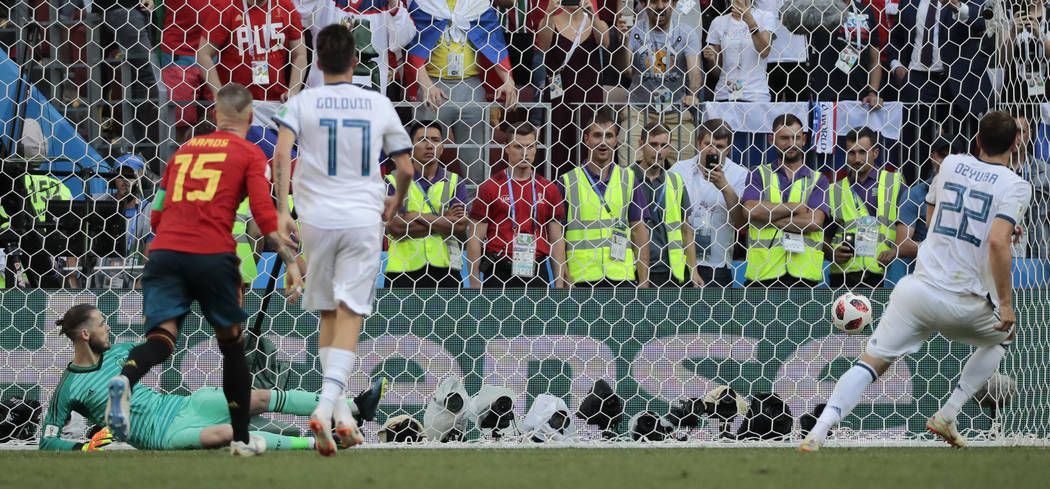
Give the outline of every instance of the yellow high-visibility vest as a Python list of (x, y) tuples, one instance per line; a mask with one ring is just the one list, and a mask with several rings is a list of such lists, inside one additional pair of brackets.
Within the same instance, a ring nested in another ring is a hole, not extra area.
[[(790, 253), (785, 250), (782, 241), (784, 231), (770, 225), (760, 228), (749, 224), (749, 243), (747, 257), (747, 266), (745, 275), (748, 280), (756, 281), (780, 278), (786, 274), (794, 277), (820, 282), (823, 277), (823, 268), (822, 231), (803, 233), (805, 248), (802, 253)], [(758, 169), (763, 180), (763, 195), (761, 200), (777, 204), (782, 202), (782, 193), (777, 175), (770, 165), (762, 165)], [(800, 203), (807, 202), (819, 179), (819, 173), (793, 181), (787, 203)]]
[[(878, 206), (876, 210), (876, 221), (878, 225), (879, 235), (875, 257), (855, 256), (842, 265), (832, 263), (829, 273), (840, 274), (865, 270), (880, 274), (884, 274), (884, 269), (878, 260), (878, 256), (892, 247), (896, 238), (896, 227), (898, 210), (897, 203), (903, 180), (898, 173), (881, 170), (879, 174), (877, 190)], [(851, 188), (851, 183), (847, 177), (830, 187), (828, 197), (832, 216), (839, 229), (832, 244), (836, 246), (843, 241), (844, 233), (855, 232), (857, 218), (871, 216), (866, 206)]]
[(633, 249), (628, 245), (624, 261), (613, 259), (611, 255), (612, 236), (615, 228), (629, 235), (628, 211), (634, 187), (634, 173), (624, 167), (614, 166), (604, 196), (606, 207), (584, 174), (584, 169), (579, 167), (562, 176), (568, 207), (565, 226), (566, 256), (570, 276), (574, 282), (585, 282), (603, 280), (634, 280), (636, 274)]

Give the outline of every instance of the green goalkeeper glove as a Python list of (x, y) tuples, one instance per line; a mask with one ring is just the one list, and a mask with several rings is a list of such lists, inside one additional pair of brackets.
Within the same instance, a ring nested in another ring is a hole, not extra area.
[(108, 445), (112, 443), (113, 439), (112, 435), (108, 429), (109, 428), (103, 428), (96, 433), (89, 441), (81, 446), (81, 451), (90, 452), (101, 451)]

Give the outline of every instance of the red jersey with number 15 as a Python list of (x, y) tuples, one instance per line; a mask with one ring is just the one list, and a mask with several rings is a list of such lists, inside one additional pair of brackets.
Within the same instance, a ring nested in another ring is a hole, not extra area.
[(170, 250), (198, 254), (210, 254), (235, 251), (236, 245), (232, 232), (236, 211), (246, 194), (249, 198), (253, 217), (263, 235), (276, 231), (277, 217), (271, 195), (271, 185), (266, 175), (268, 160), (257, 146), (234, 134), (221, 130), (208, 135), (196, 137), (185, 143), (168, 162), (151, 217), (155, 238), (150, 249)]

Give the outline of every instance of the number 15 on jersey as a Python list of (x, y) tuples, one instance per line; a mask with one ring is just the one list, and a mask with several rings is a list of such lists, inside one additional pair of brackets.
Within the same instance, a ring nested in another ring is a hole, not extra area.
[[(340, 129), (359, 129), (361, 142), (360, 161), (361, 176), (366, 177), (370, 175), (371, 160), (370, 156), (371, 132), (371, 122), (367, 120), (355, 119), (346, 119), (322, 118), (319, 122), (320, 127), (327, 129), (328, 137), (328, 149), (327, 160), (328, 176), (337, 176), (338, 160), (337, 141), (340, 136)], [(350, 137), (352, 134), (343, 134), (343, 137)], [(353, 158), (353, 154), (348, 157)]]

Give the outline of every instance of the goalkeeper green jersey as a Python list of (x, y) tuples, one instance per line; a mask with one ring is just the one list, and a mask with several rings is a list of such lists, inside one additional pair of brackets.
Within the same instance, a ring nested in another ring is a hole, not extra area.
[[(91, 367), (80, 367), (70, 364), (63, 374), (49, 404), (43, 426), (43, 432), (39, 446), (41, 450), (72, 450), (78, 448), (79, 443), (60, 439), (61, 430), (70, 420), (71, 412), (77, 412), (96, 425), (104, 427), (109, 381), (120, 373), (122, 366), (135, 343), (114, 344), (111, 349), (102, 354), (99, 363)], [(161, 449), (167, 429), (187, 398), (183, 396), (160, 394), (141, 384), (133, 389), (130, 401), (131, 421), (128, 443), (139, 449)]]

